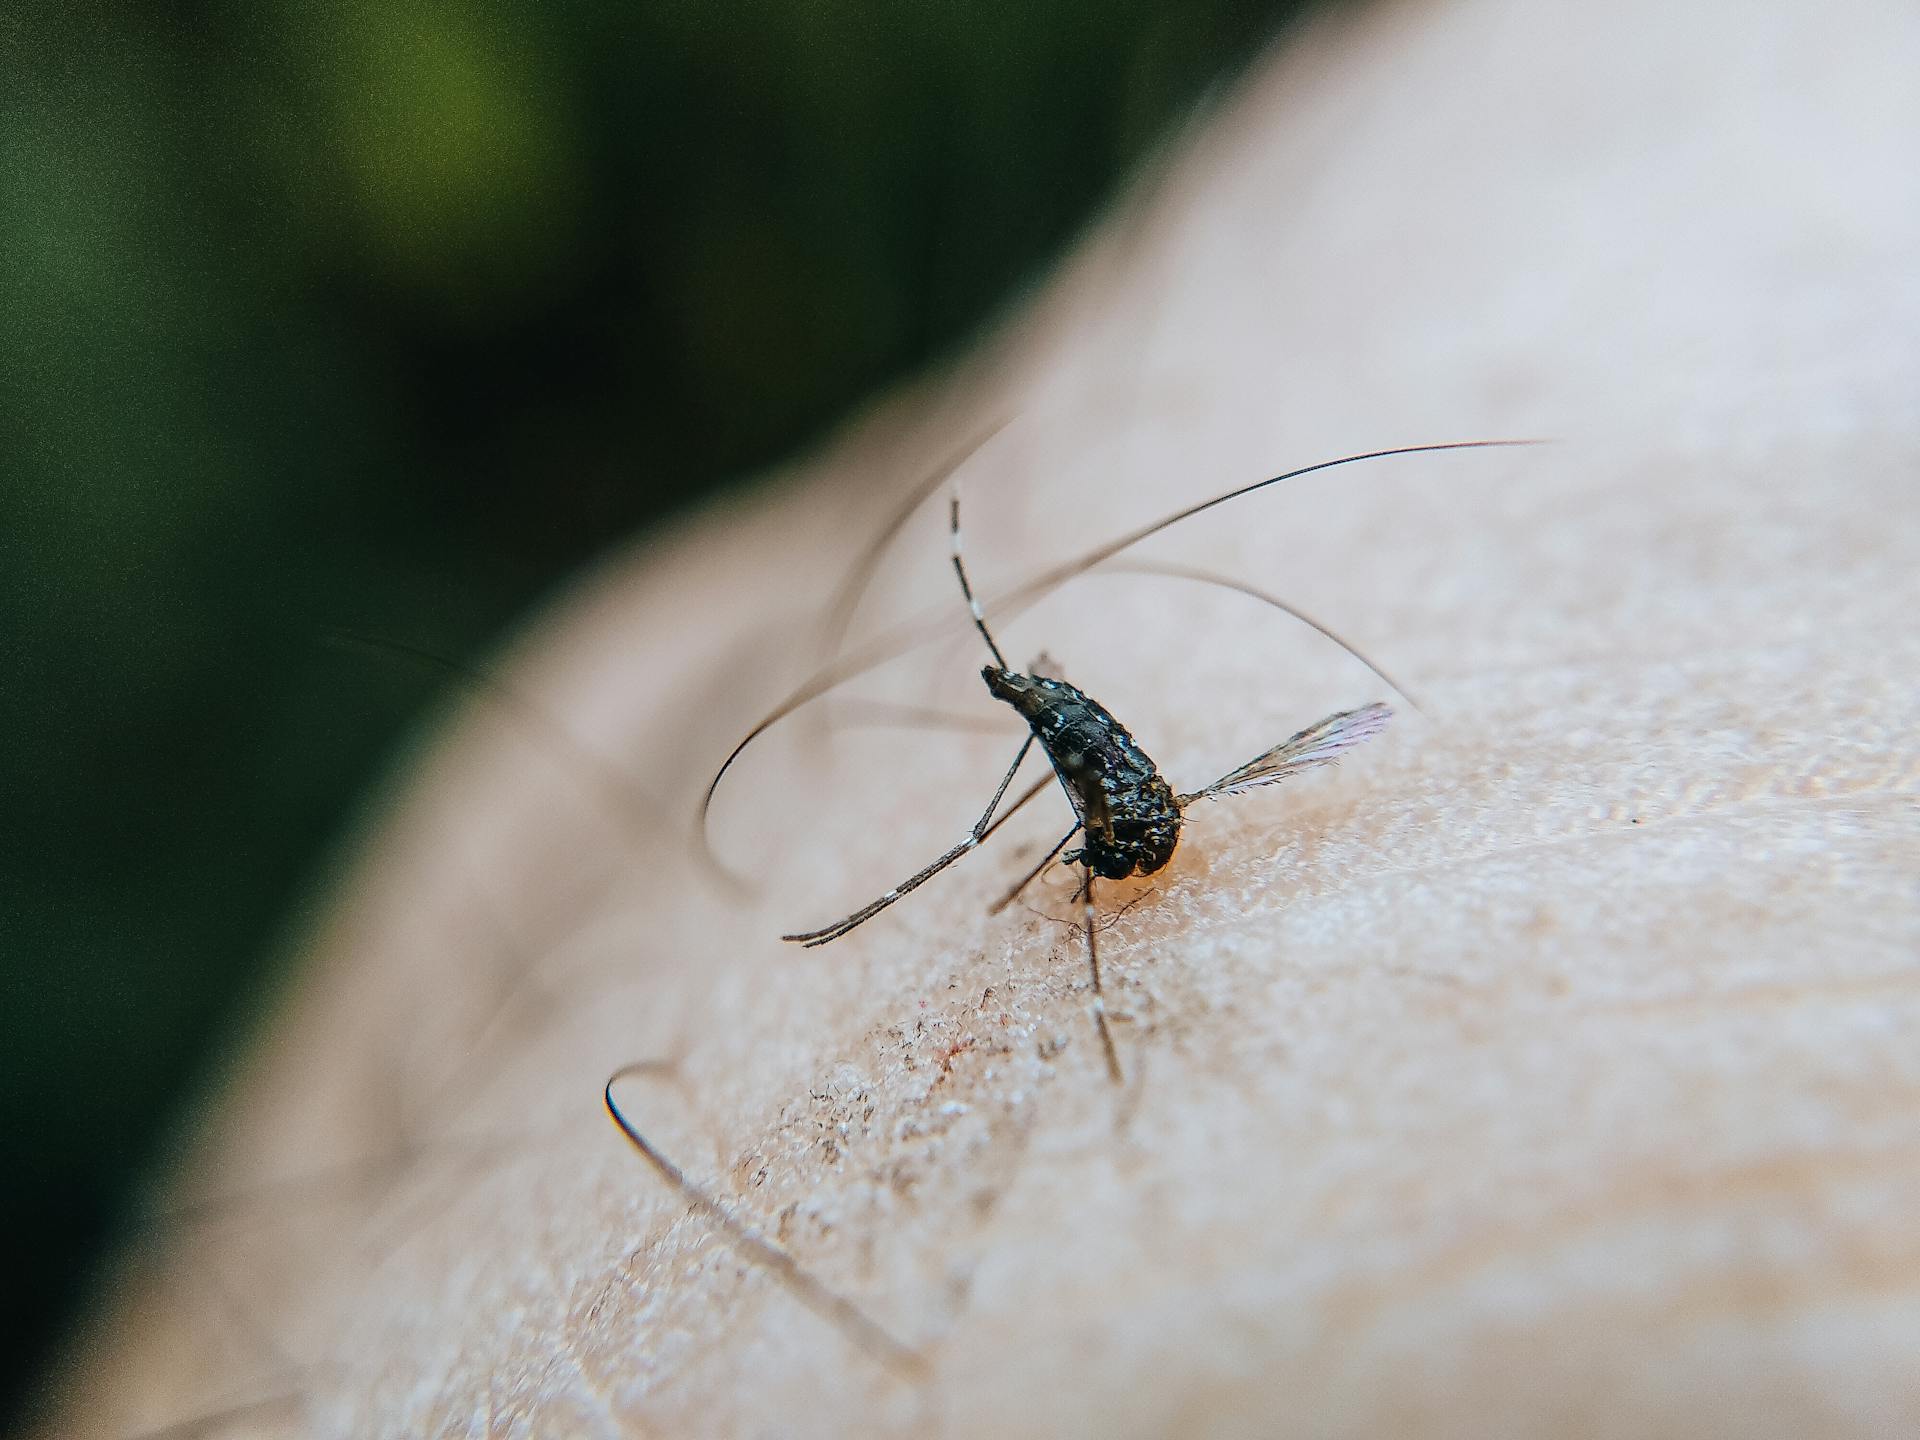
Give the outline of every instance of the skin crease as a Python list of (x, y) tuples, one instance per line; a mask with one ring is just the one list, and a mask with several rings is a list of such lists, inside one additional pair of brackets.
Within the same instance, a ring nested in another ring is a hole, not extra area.
[[(1920, 21), (1909, 6), (1540, 6), (1489, 0), (1359, 10), (1294, 37), (966, 364), (882, 404), (768, 491), (655, 538), (590, 578), (499, 669), (540, 715), (480, 697), (398, 793), (303, 941), (303, 976), (75, 1361), (52, 1432), (412, 1435), (1894, 1435), (1920, 1428), (1920, 880), (1920, 515), (1920, 180)], [(1301, 481), (1180, 528), (1152, 553), (1281, 593), (1378, 656), (1422, 701), (1333, 773), (1195, 809), (1173, 864), (1147, 884), (1106, 885), (1101, 946), (1126, 1086), (1109, 1084), (1093, 1036), (1070, 884), (1057, 872), (1019, 909), (983, 910), (1066, 826), (1058, 796), (851, 937), (804, 953), (775, 937), (832, 921), (960, 839), (1020, 737), (983, 692), (935, 500), (904, 527), (851, 626), (850, 649), (906, 615), (940, 614), (942, 639), (852, 690), (999, 724), (967, 734), (794, 724), (747, 755), (716, 801), (716, 843), (760, 888), (730, 891), (697, 859), (686, 821), (718, 757), (820, 657), (818, 615), (867, 538), (943, 453), (1012, 414), (961, 475), (974, 579), (1016, 665), (1045, 647), (1187, 789), (1334, 710), (1392, 696), (1352, 660), (1242, 596), (1180, 580), (1096, 576), (1003, 621), (992, 599), (1050, 563), (1236, 483), (1349, 451), (1435, 440), (1548, 434), (1551, 447), (1381, 461)], [(662, 1063), (618, 1092), (634, 1121), (690, 1174), (928, 1363), (909, 1383), (731, 1251), (639, 1160), (597, 1109), (606, 1075), (642, 1058)]]

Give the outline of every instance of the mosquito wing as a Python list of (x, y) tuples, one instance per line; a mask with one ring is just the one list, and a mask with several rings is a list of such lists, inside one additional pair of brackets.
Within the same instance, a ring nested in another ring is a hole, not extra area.
[(1176, 802), (1183, 808), (1196, 800), (1217, 798), (1261, 786), (1281, 782), (1307, 769), (1336, 761), (1347, 751), (1382, 732), (1393, 712), (1385, 703), (1375, 703), (1356, 710), (1337, 713), (1305, 729), (1196, 792), (1179, 796)]

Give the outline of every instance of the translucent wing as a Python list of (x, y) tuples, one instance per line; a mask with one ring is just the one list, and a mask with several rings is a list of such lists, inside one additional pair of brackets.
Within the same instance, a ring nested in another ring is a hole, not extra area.
[(1305, 729), (1196, 792), (1179, 796), (1177, 802), (1183, 808), (1200, 799), (1211, 799), (1283, 781), (1307, 769), (1337, 761), (1343, 753), (1382, 732), (1393, 711), (1385, 703), (1375, 703), (1356, 710), (1337, 713)]

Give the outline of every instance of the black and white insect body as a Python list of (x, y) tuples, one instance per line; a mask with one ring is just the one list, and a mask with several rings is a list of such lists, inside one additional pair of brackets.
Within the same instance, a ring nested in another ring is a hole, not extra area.
[[(1178, 846), (1186, 808), (1196, 801), (1280, 781), (1313, 766), (1328, 763), (1383, 728), (1392, 711), (1384, 703), (1333, 715), (1195, 792), (1177, 795), (1124, 726), (1086, 693), (1057, 676), (1012, 671), (986, 622), (983, 606), (974, 593), (963, 560), (958, 495), (950, 501), (951, 562), (975, 626), (994, 658), (981, 672), (989, 692), (1027, 720), (1029, 733), (986, 809), (966, 839), (882, 896), (826, 927), (782, 938), (811, 947), (843, 937), (977, 847), (997, 824), (995, 813), (1032, 745), (1038, 741), (1075, 813), (1075, 825), (999, 903), (1005, 904), (1041, 873), (1076, 835), (1085, 835), (1083, 846), (1060, 857), (1084, 870), (1080, 890), (1093, 996), (1092, 1011), (1109, 1075), (1118, 1084), (1123, 1077), (1107, 1018), (1096, 935), (1094, 881), (1153, 874), (1168, 865)], [(1044, 779), (999, 816), (1003, 821), (1045, 787)]]
[[(1056, 780), (1072, 805), (1076, 823), (993, 908), (1005, 906), (1058, 857), (1083, 869), (1080, 890), (1096, 1024), (1109, 1074), (1116, 1083), (1123, 1079), (1105, 1011), (1095, 915), (1094, 881), (1157, 873), (1173, 859), (1190, 806), (1279, 781), (1326, 763), (1380, 732), (1393, 712), (1379, 703), (1329, 716), (1196, 791), (1176, 794), (1132, 736), (1102, 705), (1037, 661), (1024, 674), (1011, 669), (994, 638), (964, 568), (957, 496), (950, 505), (953, 566), (975, 626), (994, 660), (981, 671), (990, 693), (1022, 715), (1030, 730), (983, 814), (965, 839), (904, 882), (828, 927), (782, 937), (807, 946), (826, 944), (850, 932), (976, 848), (1002, 823)], [(736, 1253), (775, 1277), (792, 1294), (892, 1372), (917, 1382), (928, 1370), (921, 1353), (895, 1339), (852, 1302), (832, 1291), (678, 1168), (635, 1127), (613, 1096), (616, 1082), (649, 1066), (625, 1067), (606, 1082), (605, 1108), (628, 1140), (664, 1181), (718, 1228)], [(1101, 545), (1002, 597), (1010, 613), (1158, 533), (1213, 507), (1301, 475), (1387, 456), (1532, 444), (1521, 440), (1488, 440), (1398, 447), (1324, 461), (1232, 489)], [(799, 688), (736, 743), (707, 786), (700, 812), (699, 844), (704, 858), (722, 870), (707, 843), (706, 825), (715, 792), (735, 760), (759, 736), (803, 705), (911, 647), (891, 640), (857, 659), (832, 663)], [(1374, 663), (1318, 621), (1257, 589), (1185, 568), (1143, 565), (1129, 568), (1227, 586), (1285, 612), (1339, 645), (1388, 685), (1399, 689)], [(1016, 773), (1037, 740), (1053, 772), (999, 810)], [(966, 458), (963, 453), (932, 478), (941, 483)], [(1085, 834), (1081, 848), (1061, 854), (1076, 835)], [(897, 531), (905, 510), (878, 543)]]
[(1087, 839), (1082, 848), (1062, 856), (1065, 863), (1083, 863), (1094, 875), (1115, 880), (1156, 873), (1170, 862), (1178, 843), (1182, 817), (1175, 793), (1131, 735), (1103, 706), (1064, 679), (1012, 673), (994, 664), (982, 669), (988, 691), (1025, 717), (1058, 776)]

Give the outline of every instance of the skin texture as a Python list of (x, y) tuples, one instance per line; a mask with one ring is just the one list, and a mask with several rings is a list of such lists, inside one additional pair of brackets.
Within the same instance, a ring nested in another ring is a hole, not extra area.
[[(169, 1218), (127, 1266), (74, 1370), (59, 1434), (135, 1435), (195, 1418), (245, 1434), (1899, 1435), (1920, 1428), (1920, 758), (1920, 481), (1919, 19), (1910, 6), (1537, 6), (1488, 0), (1374, 8), (1322, 25), (1278, 54), (965, 366), (883, 404), (766, 493), (651, 540), (583, 584), (500, 668), (518, 703), (479, 698), (405, 783), (307, 937), (299, 987), (239, 1079)], [(1186, 788), (1385, 688), (1347, 657), (1240, 594), (1139, 574), (1086, 579), (1026, 615), (1000, 617), (993, 599), (1048, 564), (1221, 488), (1347, 451), (1432, 440), (1550, 434), (1552, 447), (1383, 461), (1304, 480), (1180, 529), (1153, 553), (1285, 595), (1379, 656), (1423, 702), (1333, 772), (1195, 809), (1173, 862), (1151, 880), (1104, 884), (1100, 946), (1126, 1085), (1109, 1084), (1088, 1016), (1084, 953), (1065, 876), (996, 918), (984, 908), (1068, 823), (1057, 795), (852, 937), (804, 953), (775, 937), (843, 915), (964, 837), (1021, 734), (985, 694), (934, 500), (903, 527), (849, 628), (847, 647), (925, 611), (941, 638), (853, 690), (971, 716), (978, 733), (866, 729), (845, 691), (747, 753), (715, 802), (716, 844), (759, 888), (729, 890), (700, 862), (687, 821), (718, 758), (831, 644), (815, 619), (865, 542), (943, 453), (1005, 415), (1017, 417), (964, 470), (970, 568), (1015, 665), (1045, 647)], [(728, 1248), (624, 1143), (597, 1108), (605, 1076), (639, 1059), (662, 1062), (619, 1091), (636, 1124), (717, 1197), (928, 1362), (909, 1383)]]

